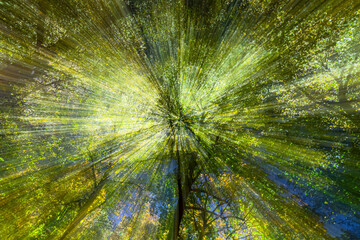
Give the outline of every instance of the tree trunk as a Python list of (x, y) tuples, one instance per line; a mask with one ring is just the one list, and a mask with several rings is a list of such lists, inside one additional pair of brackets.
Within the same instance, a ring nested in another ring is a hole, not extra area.
[(181, 162), (181, 158), (179, 150), (177, 148), (176, 153), (176, 158), (178, 166), (177, 173), (177, 180), (178, 200), (174, 217), (174, 221), (173, 230), (169, 235), (168, 239), (174, 240), (180, 238), (180, 228), (186, 206), (187, 197), (188, 197), (191, 190), (192, 185), (195, 179), (193, 179), (193, 174), (197, 164), (194, 158), (192, 157), (189, 159), (183, 159), (183, 162)]
[(37, 47), (40, 48), (43, 46), (45, 33), (45, 29), (44, 27), (47, 10), (46, 4), (44, 1), (40, 0), (39, 2), (38, 0), (38, 8), (40, 13), (39, 15), (39, 19), (36, 28), (37, 39), (36, 40)]

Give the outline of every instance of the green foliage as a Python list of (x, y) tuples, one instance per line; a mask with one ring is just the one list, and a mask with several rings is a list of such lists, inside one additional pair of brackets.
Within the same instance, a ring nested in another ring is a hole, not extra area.
[(74, 1), (14, 0), (0, 2), (0, 79), (0, 236), (6, 239), (308, 239), (357, 238), (356, 230), (334, 222), (342, 216), (356, 227), (360, 225), (359, 215), (360, 103), (359, 60), (360, 6), (354, 1), (286, 1), (270, 0), (140, 1), (86, 0)]

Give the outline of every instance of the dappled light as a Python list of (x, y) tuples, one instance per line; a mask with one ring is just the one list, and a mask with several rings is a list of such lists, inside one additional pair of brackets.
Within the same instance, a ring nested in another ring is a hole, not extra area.
[(360, 3), (353, 0), (299, 0), (159, 0), (155, 1), (127, 0), (0, 0), (0, 239), (277, 239), (360, 239), (360, 62)]

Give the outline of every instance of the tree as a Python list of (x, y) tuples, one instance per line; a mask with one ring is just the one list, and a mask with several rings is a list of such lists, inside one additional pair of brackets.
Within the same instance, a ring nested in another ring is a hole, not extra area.
[(1, 50), (2, 72), (1, 93), (5, 92), (6, 104), (1, 105), (1, 145), (0, 150), (1, 188), (1, 235), (9, 239), (119, 239), (328, 239), (357, 233), (343, 224), (335, 235), (328, 226), (343, 213), (347, 214), (346, 220), (358, 224), (359, 190), (357, 186), (358, 174), (358, 110), (359, 96), (358, 73), (359, 5), (351, 1), (260, 1), (256, 0), (156, 1), (71, 1), (16, 0), (1, 2)]

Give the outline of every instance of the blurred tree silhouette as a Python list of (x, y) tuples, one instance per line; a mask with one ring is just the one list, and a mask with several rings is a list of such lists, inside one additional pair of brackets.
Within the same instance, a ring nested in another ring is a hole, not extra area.
[(360, 5), (355, 1), (206, 0), (202, 1), (162, 0), (155, 1), (123, 0), (65, 0), (61, 1), (14, 0), (0, 2), (0, 98), (0, 143), (0, 235), (7, 239), (334, 239), (360, 239), (359, 196), (360, 108), (359, 55)]

